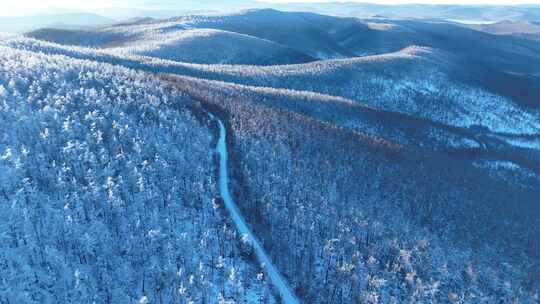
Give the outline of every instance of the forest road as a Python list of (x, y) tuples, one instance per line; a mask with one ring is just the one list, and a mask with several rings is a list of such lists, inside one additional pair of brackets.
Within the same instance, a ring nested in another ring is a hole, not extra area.
[(219, 191), (226, 208), (230, 214), (237, 229), (252, 247), (260, 264), (261, 264), (270, 280), (271, 284), (276, 288), (284, 304), (299, 304), (300, 302), (291, 290), (288, 284), (272, 262), (269, 256), (264, 249), (259, 241), (249, 228), (236, 203), (233, 199), (230, 192), (229, 187), (228, 160), (228, 154), (226, 140), (226, 130), (222, 121), (211, 114), (209, 115), (218, 122), (219, 126), (219, 141), (218, 139), (216, 150), (219, 155)]

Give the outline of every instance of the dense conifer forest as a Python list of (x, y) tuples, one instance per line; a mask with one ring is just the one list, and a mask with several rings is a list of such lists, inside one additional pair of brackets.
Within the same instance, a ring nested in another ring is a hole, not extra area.
[(497, 35), (445, 21), (349, 18), (268, 10), (254, 10), (227, 15), (194, 15), (161, 20), (147, 19), (90, 29), (42, 29), (21, 35), (0, 37), (0, 281), (0, 303), (523, 303), (537, 303), (540, 295), (540, 98), (535, 66), (540, 66), (539, 41), (518, 35)]

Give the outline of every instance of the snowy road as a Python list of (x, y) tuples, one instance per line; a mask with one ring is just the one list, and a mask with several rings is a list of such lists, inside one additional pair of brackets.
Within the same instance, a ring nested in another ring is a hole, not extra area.
[(237, 229), (248, 241), (252, 245), (258, 260), (264, 268), (271, 282), (279, 292), (284, 303), (289, 304), (298, 304), (299, 302), (284, 279), (273, 264), (261, 244), (249, 228), (246, 223), (230, 193), (228, 183), (229, 179), (228, 170), (228, 157), (226, 141), (226, 131), (222, 121), (211, 115), (219, 123), (220, 134), (216, 149), (220, 157), (219, 184), (219, 190), (225, 205), (230, 214)]

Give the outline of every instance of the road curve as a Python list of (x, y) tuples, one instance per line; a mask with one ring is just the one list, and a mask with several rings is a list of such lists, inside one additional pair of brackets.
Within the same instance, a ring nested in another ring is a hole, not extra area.
[(299, 301), (291, 290), (287, 283), (272, 262), (259, 241), (249, 228), (246, 223), (230, 193), (228, 182), (229, 182), (228, 167), (228, 156), (226, 140), (226, 130), (221, 120), (210, 114), (210, 116), (218, 122), (219, 126), (219, 139), (217, 145), (216, 150), (219, 155), (219, 188), (220, 194), (224, 202), (226, 208), (230, 214), (237, 229), (252, 246), (259, 262), (263, 267), (271, 282), (278, 291), (284, 304), (299, 304)]

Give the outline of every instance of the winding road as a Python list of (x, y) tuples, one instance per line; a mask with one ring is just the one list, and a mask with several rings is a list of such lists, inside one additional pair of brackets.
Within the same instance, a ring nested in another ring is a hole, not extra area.
[(226, 130), (221, 120), (211, 114), (209, 115), (219, 123), (219, 139), (217, 145), (216, 150), (219, 155), (219, 190), (227, 210), (230, 214), (235, 225), (238, 231), (244, 236), (254, 249), (257, 259), (266, 272), (271, 282), (278, 291), (284, 304), (298, 304), (299, 301), (291, 290), (287, 283), (272, 262), (259, 241), (249, 228), (237, 205), (231, 195), (228, 184), (229, 180), (228, 169), (228, 154), (226, 140)]

